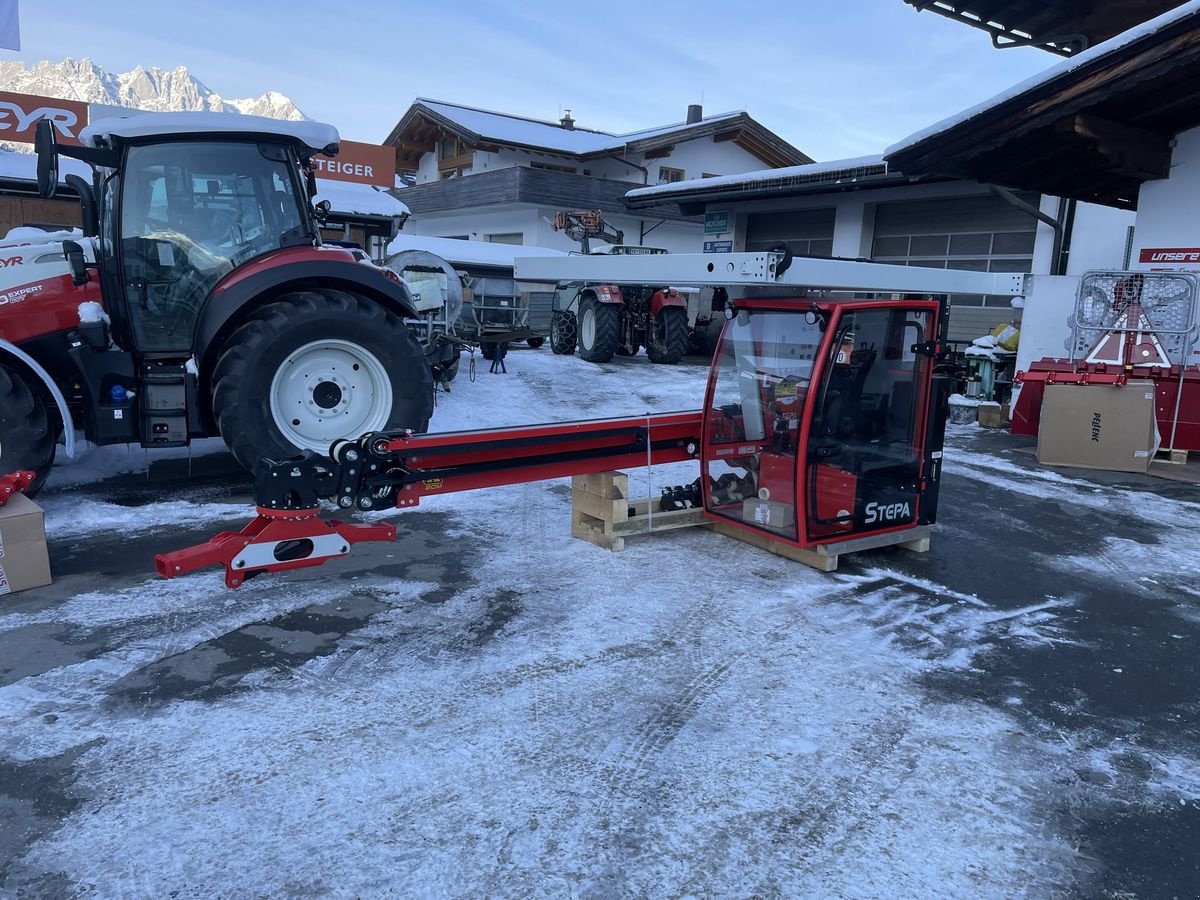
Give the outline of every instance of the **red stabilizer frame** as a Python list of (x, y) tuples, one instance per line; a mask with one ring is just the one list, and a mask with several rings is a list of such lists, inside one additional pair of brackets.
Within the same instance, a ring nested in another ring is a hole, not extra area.
[(25, 493), (33, 482), (36, 476), (35, 472), (27, 470), (19, 470), (15, 472), (0, 476), (0, 507), (5, 506), (12, 495), (18, 493)]
[(361, 524), (321, 520), (317, 510), (283, 511), (257, 507), (258, 516), (239, 532), (222, 532), (205, 543), (155, 556), (156, 571), (164, 577), (171, 578), (214, 565), (224, 565), (226, 586), (236, 589), (250, 577), (266, 572), (279, 572), (321, 565), (331, 558), (348, 554), (351, 545), (363, 542), (395, 540), (395, 526), (387, 523)]

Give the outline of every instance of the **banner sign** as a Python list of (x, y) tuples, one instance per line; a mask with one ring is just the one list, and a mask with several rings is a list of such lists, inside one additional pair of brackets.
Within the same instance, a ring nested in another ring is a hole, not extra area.
[(339, 153), (333, 159), (319, 154), (313, 158), (316, 177), (388, 188), (395, 187), (396, 163), (396, 148), (389, 146), (382, 146), (345, 140), (341, 140)]
[(34, 95), (0, 91), (0, 141), (33, 143), (36, 123), (42, 119), (48, 119), (54, 123), (59, 144), (80, 145), (79, 133), (88, 123), (88, 105), (84, 102), (64, 100)]

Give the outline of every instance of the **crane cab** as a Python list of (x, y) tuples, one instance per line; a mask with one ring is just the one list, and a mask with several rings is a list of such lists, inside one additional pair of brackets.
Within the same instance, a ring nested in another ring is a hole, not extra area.
[(739, 300), (726, 311), (728, 319), (717, 346), (707, 388), (702, 430), (701, 483), (707, 514), (791, 545), (809, 547), (933, 523), (935, 517), (948, 384), (934, 374), (935, 357), (945, 313), (943, 302), (933, 299), (870, 300), (815, 298)]

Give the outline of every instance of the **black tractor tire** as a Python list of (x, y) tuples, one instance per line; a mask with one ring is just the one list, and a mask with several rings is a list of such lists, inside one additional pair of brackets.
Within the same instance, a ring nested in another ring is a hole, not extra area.
[(35, 471), (35, 479), (26, 492), (33, 496), (42, 488), (53, 464), (56, 451), (56, 431), (43, 401), (18, 372), (0, 366), (0, 476), (20, 470)]
[(550, 343), (553, 354), (570, 355), (575, 352), (577, 344), (577, 325), (574, 313), (563, 310), (556, 310), (551, 314), (550, 337)]
[(661, 364), (677, 364), (686, 354), (689, 346), (688, 317), (687, 310), (681, 307), (668, 306), (662, 308), (654, 318), (652, 325), (652, 332), (648, 339), (647, 348), (647, 356), (651, 362)]
[[(581, 358), (589, 362), (602, 363), (608, 362), (612, 359), (619, 341), (620, 319), (620, 307), (616, 304), (602, 303), (593, 296), (583, 298), (580, 304), (579, 329), (579, 350)], [(585, 340), (590, 336), (592, 341), (590, 347)]]
[(480, 352), (482, 357), (486, 360), (494, 360), (496, 355), (496, 342), (480, 342)]
[(541, 335), (531, 337), (526, 340), (527, 345), (532, 349), (539, 349), (545, 342), (545, 336), (539, 336)]
[[(426, 430), (434, 404), (432, 370), (419, 343), (400, 318), (363, 296), (330, 289), (320, 289), (284, 295), (259, 309), (230, 335), (218, 358), (213, 375), (213, 412), (222, 436), (239, 463), (253, 471), (263, 458), (280, 459), (296, 455), (304, 448), (327, 454), (330, 443), (314, 434), (307, 447), (294, 442), (281, 429), (272, 412), (271, 395), (274, 379), (294, 354), (311, 344), (339, 340), (363, 358), (364, 374), (343, 376), (347, 383), (370, 376), (372, 365), (377, 364), (381, 384), (384, 377), (391, 389), (391, 408), (384, 421), (365, 426), (353, 418), (345, 424), (350, 433), (338, 434), (336, 439), (358, 439), (362, 432), (408, 429), (419, 432)], [(329, 402), (328, 383), (314, 379), (311, 396), (320, 408)], [(305, 420), (293, 419), (289, 425), (303, 424), (315, 429), (314, 420), (300, 407)], [(336, 402), (355, 395), (340, 389), (334, 392)], [(359, 372), (357, 361), (352, 370)]]

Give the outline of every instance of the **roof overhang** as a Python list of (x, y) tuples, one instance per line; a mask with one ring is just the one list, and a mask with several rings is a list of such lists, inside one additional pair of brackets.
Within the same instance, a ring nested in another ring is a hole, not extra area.
[(909, 175), (957, 177), (1125, 208), (1135, 208), (1141, 183), (1169, 176), (1173, 135), (1200, 125), (1200, 3), (1193, 2), (1094, 48), (973, 109), (908, 138), (886, 151), (887, 162)]
[(1044, 0), (903, 0), (918, 11), (929, 11), (969, 25), (990, 34), (994, 47), (1034, 46), (1062, 56), (1072, 56), (1180, 5), (1180, 0), (1070, 0), (1066, 2), (1048, 2)]

